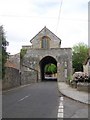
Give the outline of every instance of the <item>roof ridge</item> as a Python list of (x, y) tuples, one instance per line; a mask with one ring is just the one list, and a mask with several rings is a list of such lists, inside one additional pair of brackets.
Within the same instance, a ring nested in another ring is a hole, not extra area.
[(46, 26), (38, 32), (30, 41), (31, 43), (33, 39), (45, 28), (46, 28)]
[(47, 29), (49, 31), (61, 41), (61, 39), (55, 35), (56, 34), (51, 31), (45, 26), (45, 27), (38, 32), (30, 41), (32, 44), (32, 41), (42, 30)]

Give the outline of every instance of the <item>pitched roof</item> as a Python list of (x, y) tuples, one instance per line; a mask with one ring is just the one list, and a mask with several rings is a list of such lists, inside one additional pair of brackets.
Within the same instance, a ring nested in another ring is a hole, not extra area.
[(6, 63), (5, 62), (5, 67), (11, 67), (17, 69), (16, 65), (10, 61), (8, 59)]
[(42, 30), (35, 35), (30, 41), (32, 44), (33, 39), (37, 36), (38, 36), (38, 34), (42, 32), (44, 29), (47, 30), (55, 36), (57, 37), (57, 39), (61, 40), (60, 41), (62, 40), (58, 37), (52, 32), (47, 28), (46, 29), (46, 25)]
[(11, 67), (16, 69), (20, 69), (20, 53), (18, 53), (14, 55), (9, 55), (9, 57), (6, 62), (5, 65), (5, 67)]

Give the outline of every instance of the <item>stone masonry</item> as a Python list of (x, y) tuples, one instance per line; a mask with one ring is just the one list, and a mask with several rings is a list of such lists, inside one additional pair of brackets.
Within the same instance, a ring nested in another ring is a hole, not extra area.
[(19, 72), (19, 70), (11, 67), (7, 67), (5, 70), (5, 74), (6, 72), (5, 77), (2, 81), (2, 89), (4, 90), (8, 89), (22, 85), (21, 84), (21, 78)]
[(64, 81), (72, 75), (72, 52), (71, 48), (61, 48), (61, 39), (57, 37), (54, 33), (51, 32), (48, 28), (44, 27), (36, 36), (31, 39), (32, 46), (22, 47), (24, 49), (28, 48), (27, 49), (27, 51), (22, 61), (21, 66), (21, 80), (22, 84), (34, 82), (38, 82), (42, 81), (44, 74), (44, 68), (46, 64), (50, 63), (54, 63), (57, 67), (57, 80), (60, 81)]

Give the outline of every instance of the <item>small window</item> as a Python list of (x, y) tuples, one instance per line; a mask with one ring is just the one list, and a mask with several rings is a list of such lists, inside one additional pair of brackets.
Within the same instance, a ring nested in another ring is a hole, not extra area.
[(45, 48), (45, 49), (49, 48), (49, 41), (48, 37), (44, 36), (42, 39), (42, 43), (41, 41), (42, 45), (41, 43), (41, 48)]

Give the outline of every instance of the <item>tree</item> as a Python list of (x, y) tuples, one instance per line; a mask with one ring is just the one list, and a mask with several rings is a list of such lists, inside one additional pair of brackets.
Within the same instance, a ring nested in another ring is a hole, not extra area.
[[(6, 51), (6, 46), (9, 44), (6, 40), (5, 34), (4, 31), (3, 26), (0, 26), (0, 44), (1, 42), (0, 46), (1, 45), (0, 49), (1, 47), (0, 52), (0, 65), (3, 67), (1, 68), (2, 70), (2, 78), (4, 78), (5, 72), (5, 64), (8, 57), (8, 53)], [(1, 77), (1, 69), (0, 71), (0, 75)], [(1, 65), (1, 64), (2, 64), (3, 65)]]
[(79, 44), (74, 45), (72, 49), (73, 53), (72, 58), (73, 67), (75, 72), (79, 71), (83, 71), (83, 64), (86, 59), (88, 56), (88, 46), (86, 44), (82, 43), (77, 43)]
[(57, 68), (55, 64), (47, 64), (45, 67), (45, 73), (48, 74), (52, 74), (57, 72)]

